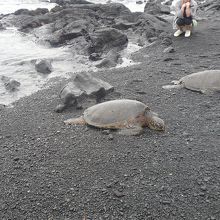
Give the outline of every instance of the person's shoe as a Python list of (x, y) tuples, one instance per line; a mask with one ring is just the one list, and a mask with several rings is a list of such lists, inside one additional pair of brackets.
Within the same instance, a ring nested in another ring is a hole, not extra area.
[(180, 36), (183, 32), (182, 30), (177, 30), (174, 34), (175, 38), (176, 37)]
[(191, 31), (190, 30), (186, 30), (185, 35), (185, 37), (190, 37), (191, 33)]

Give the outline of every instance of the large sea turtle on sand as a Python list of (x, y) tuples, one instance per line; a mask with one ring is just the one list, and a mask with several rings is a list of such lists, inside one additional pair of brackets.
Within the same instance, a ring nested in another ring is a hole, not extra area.
[(85, 125), (87, 124), (95, 127), (107, 129), (118, 129), (120, 134), (127, 135), (135, 135), (139, 134), (143, 131), (143, 127), (149, 127), (150, 129), (162, 131), (166, 129), (165, 128), (164, 121), (158, 117), (156, 113), (152, 112), (148, 106), (141, 102), (135, 100), (123, 99), (118, 100), (114, 100), (101, 103), (93, 106), (86, 109), (81, 117), (69, 119), (65, 121), (64, 120), (65, 124), (78, 124)]
[(208, 70), (204, 71), (198, 72), (185, 76), (178, 81), (174, 81), (172, 82), (176, 85), (169, 85), (163, 86), (164, 89), (179, 88), (184, 87), (190, 90), (197, 91), (204, 93), (218, 91), (220, 91), (220, 70)]

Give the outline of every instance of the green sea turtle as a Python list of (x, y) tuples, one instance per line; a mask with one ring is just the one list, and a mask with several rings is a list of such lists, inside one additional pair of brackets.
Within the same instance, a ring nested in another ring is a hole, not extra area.
[(78, 124), (85, 125), (87, 124), (95, 127), (107, 129), (119, 129), (119, 133), (125, 135), (136, 135), (141, 133), (144, 127), (148, 127), (154, 130), (164, 131), (165, 129), (164, 121), (158, 117), (156, 113), (152, 112), (149, 107), (141, 102), (134, 100), (124, 99), (119, 100), (114, 100), (101, 103), (93, 106), (86, 109), (81, 117), (69, 119), (65, 121), (64, 120), (65, 124)]
[(198, 72), (185, 76), (178, 81), (174, 81), (172, 82), (176, 85), (169, 85), (163, 86), (164, 89), (179, 88), (184, 87), (190, 90), (202, 92), (203, 93), (215, 91), (220, 91), (220, 70), (208, 70), (204, 71)]

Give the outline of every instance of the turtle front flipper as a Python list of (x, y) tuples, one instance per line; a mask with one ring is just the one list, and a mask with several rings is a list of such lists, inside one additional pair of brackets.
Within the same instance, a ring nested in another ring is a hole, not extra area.
[(118, 134), (128, 136), (136, 136), (141, 134), (142, 132), (143, 134), (143, 128), (139, 126), (132, 126), (134, 127), (123, 128), (118, 131)]
[(216, 94), (214, 93), (218, 90), (216, 89), (217, 90), (212, 89), (208, 90), (209, 89), (201, 89), (200, 92), (205, 95), (211, 95)]
[(86, 125), (87, 124), (82, 115), (81, 117), (75, 118), (71, 118), (64, 121), (65, 124), (68, 125)]

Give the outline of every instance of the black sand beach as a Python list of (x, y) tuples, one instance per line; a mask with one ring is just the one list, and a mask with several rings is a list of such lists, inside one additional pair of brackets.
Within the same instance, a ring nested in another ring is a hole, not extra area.
[(220, 17), (214, 16), (199, 22), (191, 37), (187, 39), (183, 36), (176, 38), (172, 37), (175, 53), (162, 53), (166, 46), (157, 43), (145, 48), (133, 55), (134, 60), (141, 63), (130, 67), (117, 69), (103, 70), (91, 74), (115, 86), (115, 91), (105, 100), (123, 98), (136, 99), (145, 103), (163, 118), (166, 124), (166, 132), (153, 131), (146, 128), (141, 136), (121, 136), (112, 131), (104, 132), (100, 129), (84, 126), (65, 126), (63, 120), (81, 115), (84, 109), (95, 103), (86, 102), (81, 110), (70, 108), (61, 113), (57, 113), (53, 110), (60, 102), (58, 95), (61, 88), (66, 84), (66, 80), (57, 80), (51, 81), (51, 87), (40, 91), (28, 97), (23, 98), (14, 104), (14, 108), (0, 108), (0, 115), (0, 219), (29, 219), (72, 220), (107, 219), (112, 220), (181, 219), (216, 220), (220, 219), (220, 98), (219, 93), (209, 94), (203, 94), (185, 89), (178, 89), (166, 90), (161, 87), (190, 73), (211, 69), (220, 69)]

